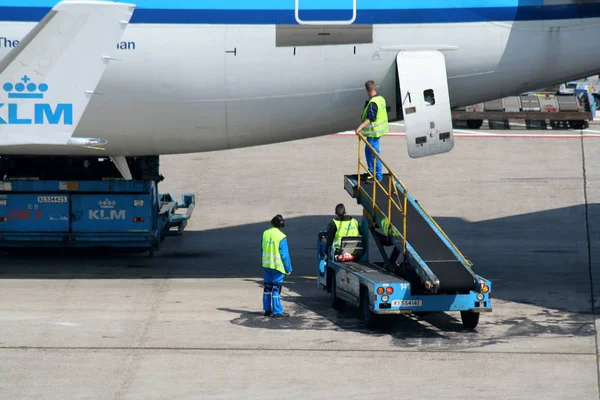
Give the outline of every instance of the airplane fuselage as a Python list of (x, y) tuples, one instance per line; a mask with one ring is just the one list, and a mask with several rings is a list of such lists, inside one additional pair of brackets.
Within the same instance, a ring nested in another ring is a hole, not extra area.
[[(396, 56), (400, 50), (435, 49), (442, 51), (446, 59), (451, 105), (457, 107), (532, 90), (600, 72), (600, 54), (594, 39), (600, 35), (600, 3), (563, 0), (495, 1), (378, 1), (359, 2), (355, 14), (352, 0), (332, 0), (328, 12), (326, 1), (255, 1), (251, 6), (233, 0), (226, 10), (213, 10), (204, 2), (170, 1), (163, 11), (159, 1), (140, 0), (118, 48), (76, 130), (75, 136), (107, 139), (105, 155), (149, 155), (186, 153), (219, 150), (306, 138), (353, 129), (358, 125), (366, 97), (364, 82), (373, 78), (390, 107), (390, 119), (396, 118), (397, 97)], [(0, 58), (6, 55), (35, 25), (54, 4), (52, 0), (15, 1), (0, 0)], [(64, 146), (31, 146), (3, 147), (2, 154), (95, 154), (94, 150)], [(8, 106), (0, 107), (0, 118), (9, 123)], [(318, 25), (298, 23), (308, 19), (327, 23)]]

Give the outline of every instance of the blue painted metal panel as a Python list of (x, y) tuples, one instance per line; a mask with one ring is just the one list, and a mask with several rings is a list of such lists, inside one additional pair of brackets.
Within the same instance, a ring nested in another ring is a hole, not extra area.
[[(107, 193), (100, 195), (95, 195), (85, 194), (81, 195), (73, 194), (71, 198), (73, 219), (71, 227), (73, 232), (147, 232), (151, 230), (152, 226), (152, 203), (149, 195), (145, 193), (139, 194), (117, 194)], [(143, 222), (134, 222), (134, 217), (139, 218), (144, 218)], [(142, 206), (135, 206), (134, 201), (144, 202)]]
[[(435, 294), (427, 295), (411, 295), (409, 284), (404, 284), (392, 283), (384, 287), (391, 286), (394, 290), (387, 302), (382, 302), (382, 295), (377, 295), (372, 300), (372, 304), (375, 311), (410, 310), (414, 312), (427, 311), (465, 311), (475, 309), (492, 309), (489, 293), (486, 293), (481, 301), (477, 299), (477, 293), (473, 291), (467, 294), (447, 295), (439, 295)], [(388, 308), (381, 308), (381, 303), (387, 303), (392, 305)], [(375, 289), (382, 285), (374, 282)], [(490, 288), (491, 293), (491, 283), (486, 280), (486, 283)]]
[(23, 231), (36, 232), (69, 232), (69, 200), (68, 195), (63, 193), (55, 194), (8, 194), (4, 194), (0, 195), (0, 220), (6, 217), (6, 222), (0, 222), (0, 232), (19, 232)]
[[(393, 306), (388, 309), (380, 309), (383, 310), (412, 310), (413, 312), (432, 311), (465, 311), (475, 309), (490, 309), (493, 307), (487, 293), (481, 303), (477, 300), (475, 291), (469, 294), (455, 295), (438, 295), (416, 296), (407, 296), (402, 299), (406, 305), (400, 306)], [(375, 310), (380, 310), (378, 302)], [(408, 305), (411, 304), (421, 304), (419, 305)]]

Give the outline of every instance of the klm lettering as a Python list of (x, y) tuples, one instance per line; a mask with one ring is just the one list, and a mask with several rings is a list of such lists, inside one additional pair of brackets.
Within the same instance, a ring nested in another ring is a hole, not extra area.
[(14, 103), (0, 103), (0, 125), (4, 124), (15, 125), (29, 125), (33, 124), (40, 125), (45, 124), (56, 125), (60, 124), (69, 125), (73, 125), (73, 109), (72, 104), (57, 104), (54, 108), (49, 104), (39, 103), (41, 104), (33, 104), (33, 111), (30, 105), (27, 106)]
[(56, 125), (60, 124), (67, 125), (73, 125), (73, 105), (67, 103), (51, 104), (43, 102), (44, 96), (49, 89), (49, 85), (45, 83), (36, 84), (25, 74), (18, 83), (9, 82), (5, 82), (2, 87), (9, 101), (12, 99), (18, 99), (18, 102), (0, 103), (0, 125), (6, 124), (15, 125), (44, 125), (42, 124)]
[(113, 210), (115, 209), (108, 210), (102, 209), (100, 210), (89, 210), (89, 214), (88, 216), (90, 220), (125, 220), (126, 216), (126, 210)]

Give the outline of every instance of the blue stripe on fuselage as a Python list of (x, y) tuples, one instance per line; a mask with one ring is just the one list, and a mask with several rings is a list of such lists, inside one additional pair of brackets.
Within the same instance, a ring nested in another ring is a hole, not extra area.
[[(483, 21), (515, 21), (592, 18), (600, 17), (600, 3), (575, 4), (550, 6), (459, 8), (421, 9), (405, 9), (371, 10), (359, 9), (355, 24), (402, 24), (476, 22)], [(185, 24), (296, 24), (293, 10), (249, 10), (173, 9), (136, 8), (130, 23)], [(50, 7), (8, 7), (0, 6), (0, 21), (38, 22), (50, 11)], [(350, 19), (352, 10), (302, 10), (299, 17), (303, 20), (337, 20), (341, 21)]]
[[(117, 0), (117, 2), (135, 4), (137, 8), (141, 8), (158, 10), (165, 9), (188, 10), (295, 10), (295, 0), (233, 0), (223, 1), (201, 0)], [(540, 6), (544, 5), (544, 0), (400, 0), (357, 0), (357, 9), (379, 10), (410, 9), (440, 9), (457, 8), (461, 9), (507, 7), (530, 6)], [(348, 9), (352, 8), (353, 0), (298, 0), (300, 9), (321, 10), (329, 10)], [(54, 7), (60, 0), (0, 0), (0, 6), (27, 7)], [(573, 2), (576, 0), (563, 0), (564, 3)]]

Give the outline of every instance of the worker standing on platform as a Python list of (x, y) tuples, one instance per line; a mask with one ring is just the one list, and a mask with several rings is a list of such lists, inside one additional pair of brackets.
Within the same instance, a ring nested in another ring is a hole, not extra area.
[[(374, 81), (370, 80), (365, 83), (365, 88), (370, 99), (367, 101), (361, 117), (362, 122), (355, 131), (356, 135), (362, 131), (367, 140), (379, 155), (380, 153), (379, 146), (380, 138), (389, 132), (388, 118), (386, 101), (382, 96), (377, 94), (377, 89)], [(365, 156), (367, 160), (367, 164), (370, 174), (374, 175), (374, 155), (372, 150), (367, 146), (365, 146)], [(382, 164), (379, 157), (376, 162), (376, 169), (375, 178), (379, 181), (383, 178)], [(367, 183), (372, 183), (372, 177), (367, 177)]]
[(278, 213), (271, 221), (272, 227), (263, 232), (261, 245), (262, 251), (262, 264), (264, 275), (264, 281), (263, 304), (264, 316), (270, 316), (277, 318), (287, 316), (284, 312), (280, 298), (281, 289), (284, 277), (292, 272), (292, 267), (290, 259), (286, 235), (280, 230), (285, 227), (285, 222), (282, 216)]
[(336, 205), (335, 212), (336, 217), (329, 224), (327, 230), (327, 254), (329, 254), (331, 248), (336, 249), (341, 246), (342, 237), (353, 236), (360, 236), (361, 234), (358, 222), (355, 218), (347, 215), (344, 204), (340, 204)]

